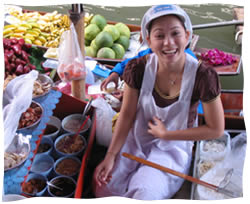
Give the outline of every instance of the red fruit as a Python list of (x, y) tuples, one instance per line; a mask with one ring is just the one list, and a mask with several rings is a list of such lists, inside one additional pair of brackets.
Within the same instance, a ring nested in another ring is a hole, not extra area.
[(20, 75), (24, 73), (24, 69), (23, 65), (19, 64), (16, 69), (15, 73), (17, 74), (15, 75)]

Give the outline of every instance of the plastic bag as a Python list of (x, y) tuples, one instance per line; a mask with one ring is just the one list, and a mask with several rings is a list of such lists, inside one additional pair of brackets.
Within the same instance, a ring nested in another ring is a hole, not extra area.
[(82, 55), (81, 50), (79, 45), (76, 31), (74, 26), (71, 22), (70, 30), (65, 31), (62, 35), (61, 38), (60, 44), (58, 50), (58, 60), (59, 64), (58, 65), (57, 72), (62, 81), (67, 82), (74, 80), (85, 79), (86, 75), (86, 68), (84, 63), (84, 59)]
[(32, 101), (32, 97), (34, 81), (36, 80), (38, 76), (38, 72), (34, 70), (33, 70), (27, 74), (20, 75), (9, 82), (3, 94), (3, 109), (4, 131), (4, 150), (6, 150), (11, 143), (15, 135), (19, 122), (22, 113), (26, 111), (29, 107)]
[(112, 108), (103, 98), (99, 97), (92, 102), (92, 106), (96, 108), (96, 135), (97, 143), (104, 146), (108, 147), (110, 143), (112, 136), (112, 119), (113, 117), (116, 113)]
[[(223, 179), (226, 173), (229, 169), (233, 168), (233, 173), (228, 184), (225, 187), (226, 190), (229, 190), (235, 192), (240, 195), (242, 194), (242, 188), (243, 168), (245, 159), (246, 147), (246, 133), (241, 133), (233, 138), (232, 140), (231, 138), (231, 150), (227, 156), (226, 155), (225, 159), (218, 163), (199, 179), (218, 186)], [(200, 185), (197, 186), (197, 191), (196, 193), (197, 199), (208, 200), (220, 199), (224, 199), (231, 198), (227, 196), (220, 193), (218, 193), (205, 187)]]
[(224, 131), (224, 134), (220, 137), (216, 139), (212, 140), (202, 140), (200, 143), (200, 158), (203, 160), (218, 161), (222, 160), (229, 154), (231, 149), (230, 140), (230, 134), (226, 131)]

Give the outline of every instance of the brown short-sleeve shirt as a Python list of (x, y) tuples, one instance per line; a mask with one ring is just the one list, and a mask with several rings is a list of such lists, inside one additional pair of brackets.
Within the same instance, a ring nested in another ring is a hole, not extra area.
[[(213, 68), (205, 66), (202, 62), (197, 71), (196, 76), (195, 82), (192, 95), (189, 114), (188, 121), (188, 127), (192, 127), (195, 121), (197, 113), (197, 109), (199, 101), (200, 100), (205, 103), (210, 101), (214, 99), (220, 95), (221, 90), (219, 78), (217, 72)], [(140, 90), (142, 83), (144, 74), (145, 66), (147, 61), (145, 56), (138, 58), (129, 61), (124, 71), (123, 76), (124, 81), (132, 88)], [(177, 101), (179, 96), (170, 99), (162, 98), (154, 88), (153, 93), (152, 93), (156, 103), (160, 107), (165, 107)]]

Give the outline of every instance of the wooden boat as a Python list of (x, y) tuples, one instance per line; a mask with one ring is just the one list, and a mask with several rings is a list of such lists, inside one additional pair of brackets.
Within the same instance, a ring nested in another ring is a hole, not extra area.
[[(224, 109), (225, 123), (225, 129), (230, 131), (231, 132), (238, 132), (242, 130), (244, 131), (246, 130), (245, 125), (243, 113), (243, 91), (241, 90), (222, 90), (221, 95), (222, 104)], [(199, 114), (199, 124), (203, 124), (205, 123), (203, 114)]]

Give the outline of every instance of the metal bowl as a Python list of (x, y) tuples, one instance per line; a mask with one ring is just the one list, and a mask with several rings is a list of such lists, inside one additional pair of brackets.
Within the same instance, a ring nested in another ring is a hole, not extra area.
[[(21, 130), (32, 129), (36, 128), (39, 123), (41, 120), (42, 116), (44, 112), (44, 110), (42, 106), (37, 102), (36, 101), (32, 101), (30, 107), (33, 108), (40, 107), (41, 111), (40, 117), (35, 121), (31, 124), (17, 129), (19, 131)], [(19, 123), (21, 122), (22, 118), (22, 116), (21, 117)], [(26, 112), (22, 114), (22, 115), (24, 114), (26, 113)]]
[(4, 171), (8, 171), (21, 167), (27, 159), (29, 155), (30, 151), (30, 143), (28, 137), (23, 135), (19, 133), (18, 135), (17, 132), (12, 142), (5, 152), (4, 155)]
[(44, 96), (49, 93), (53, 86), (53, 82), (51, 78), (45, 74), (39, 74), (37, 79), (36, 80), (34, 84), (33, 97), (33, 99), (38, 98)]

